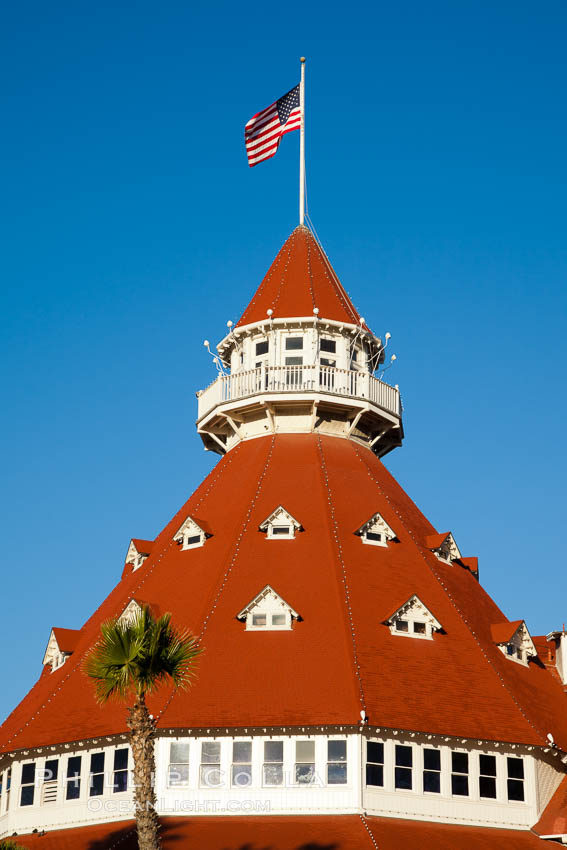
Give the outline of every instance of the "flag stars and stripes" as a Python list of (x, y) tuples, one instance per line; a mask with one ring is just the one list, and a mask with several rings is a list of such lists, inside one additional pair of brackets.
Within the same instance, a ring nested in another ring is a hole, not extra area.
[(266, 159), (270, 158), (276, 153), (283, 135), (301, 127), (300, 85), (298, 85), (275, 102), (252, 117), (245, 126), (245, 142), (249, 165), (253, 166)]

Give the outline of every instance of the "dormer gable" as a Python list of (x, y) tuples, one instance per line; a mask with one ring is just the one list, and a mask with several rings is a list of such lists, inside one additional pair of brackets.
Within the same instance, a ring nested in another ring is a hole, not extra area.
[(361, 538), (363, 543), (386, 547), (389, 541), (397, 540), (397, 536), (393, 530), (384, 519), (378, 511), (372, 516), (358, 529), (354, 533)]
[(246, 630), (254, 631), (263, 630), (291, 630), (293, 621), (299, 617), (298, 613), (275, 591), (268, 585), (243, 609), (237, 615), (237, 619), (246, 622)]
[(459, 549), (451, 532), (445, 532), (445, 533), (430, 535), (425, 538), (425, 545), (441, 560), (450, 563), (461, 558), (461, 554)]
[(51, 631), (47, 647), (42, 661), (43, 666), (50, 664), (53, 671), (62, 666), (75, 649), (79, 637), (80, 631), (55, 627)]
[(172, 539), (180, 544), (182, 550), (187, 550), (202, 546), (208, 538), (212, 536), (209, 526), (202, 520), (198, 520), (194, 517), (188, 516), (184, 521)]
[(266, 533), (266, 539), (290, 540), (294, 539), (296, 532), (301, 531), (303, 526), (280, 504), (259, 526), (259, 530)]
[(135, 621), (142, 612), (144, 604), (132, 598), (123, 611), (117, 619), (117, 624), (124, 626), (129, 625)]
[(414, 594), (410, 599), (389, 617), (385, 622), (390, 627), (390, 631), (394, 635), (425, 639), (432, 639), (434, 631), (442, 630), (442, 625), (422, 601)]
[(130, 542), (125, 561), (125, 565), (132, 565), (132, 571), (137, 570), (152, 552), (153, 541), (151, 541), (133, 538)]
[(499, 623), (491, 625), (491, 631), (492, 639), (497, 645), (503, 654), (509, 659), (527, 666), (530, 658), (537, 656), (537, 651), (533, 641), (524, 620), (515, 621)]

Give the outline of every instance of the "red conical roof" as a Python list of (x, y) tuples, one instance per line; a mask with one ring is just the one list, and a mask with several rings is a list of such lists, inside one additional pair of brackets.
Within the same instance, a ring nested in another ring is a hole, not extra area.
[[(125, 576), (82, 629), (72, 656), (62, 667), (43, 676), (0, 729), (0, 750), (7, 751), (86, 739), (125, 731), (125, 709), (118, 703), (99, 708), (80, 666), (106, 618), (118, 616), (133, 597), (173, 616), (174, 624), (200, 635), (204, 649), (198, 677), (189, 694), (165, 690), (150, 700), (160, 728), (271, 727), (359, 723), (361, 710), (366, 711), (371, 726), (543, 746), (550, 731), (560, 747), (567, 750), (567, 716), (563, 688), (543, 665), (511, 663), (494, 642), (490, 626), (507, 620), (468, 569), (441, 561), (426, 547), (425, 539), (436, 531), (371, 451), (343, 438), (311, 434), (289, 434), (243, 441), (225, 456), (156, 539), (150, 556), (139, 569)], [(301, 616), (290, 631), (248, 631), (237, 616), (268, 584)], [(442, 626), (430, 641), (395, 637), (385, 621), (415, 594)], [(258, 527), (281, 504), (304, 528), (293, 541), (268, 540)], [(207, 522), (212, 534), (202, 547), (182, 551), (173, 537), (189, 514)], [(397, 537), (385, 547), (365, 545), (354, 532), (378, 512)]]
[(346, 293), (323, 251), (310, 231), (305, 226), (298, 226), (283, 245), (236, 327), (266, 320), (268, 308), (273, 310), (273, 318), (311, 317), (315, 308), (319, 308), (319, 317), (357, 325), (360, 323), (360, 316)]

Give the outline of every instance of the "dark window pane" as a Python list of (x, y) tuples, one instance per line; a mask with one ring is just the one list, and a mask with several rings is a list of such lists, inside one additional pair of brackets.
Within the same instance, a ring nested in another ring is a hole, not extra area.
[(452, 754), (452, 768), (453, 772), (458, 773), (468, 773), (468, 753), (454, 752)]
[(414, 633), (419, 634), (425, 634), (426, 632), (426, 624), (422, 622), (414, 622)]
[(398, 789), (407, 789), (411, 790), (412, 786), (412, 773), (411, 769), (407, 768), (395, 767), (395, 787)]
[(114, 757), (114, 769), (119, 770), (126, 769), (128, 765), (128, 748), (115, 750)]
[(334, 741), (328, 741), (328, 761), (346, 761), (346, 741), (342, 740), (338, 740)]
[(298, 366), (302, 365), (303, 361), (303, 358), (299, 356), (289, 356), (284, 359), (287, 366)]
[(29, 763), (23, 765), (22, 772), (22, 784), (26, 784), (33, 783), (35, 779), (35, 763)]
[(383, 766), (380, 764), (372, 764), (368, 763), (366, 767), (366, 784), (372, 786), (383, 786)]
[(264, 743), (264, 760), (270, 762), (283, 762), (283, 741), (269, 741)]
[(347, 780), (347, 765), (342, 763), (328, 763), (328, 784), (346, 784)]
[(508, 800), (515, 801), (524, 801), (524, 784), (522, 780), (509, 779), (507, 780), (508, 790)]
[(28, 806), (33, 805), (34, 799), (34, 786), (32, 785), (22, 786), (21, 793), (21, 806)]
[(58, 779), (58, 759), (53, 759), (45, 761), (44, 776), (44, 781), (50, 781)]
[(327, 339), (320, 339), (320, 350), (327, 352), (336, 353), (336, 341)]
[(367, 539), (370, 540), (380, 542), (382, 541), (382, 534), (380, 533), (368, 531), (366, 534)]
[(480, 755), (479, 763), (480, 765), (480, 774), (486, 776), (496, 776), (496, 757), (488, 755)]
[(298, 350), (303, 348), (303, 337), (287, 337), (285, 346), (286, 350)]
[(67, 765), (67, 778), (75, 777), (80, 775), (81, 767), (81, 756), (75, 756), (73, 757), (69, 757)]
[(523, 760), (518, 758), (509, 757), (507, 759), (508, 777), (515, 779), (524, 779), (524, 775)]
[(201, 541), (201, 535), (196, 535), (194, 536), (189, 536), (187, 540), (187, 546), (199, 544)]
[(91, 775), (90, 780), (90, 796), (99, 796), (103, 794), (104, 786), (104, 773), (98, 773)]
[(424, 765), (425, 769), (430, 770), (437, 771), (441, 769), (440, 751), (433, 749), (424, 749)]
[(468, 776), (464, 775), (456, 774), (452, 774), (452, 791), (453, 795), (468, 796), (469, 792), (468, 787)]
[(296, 764), (295, 769), (295, 777), (296, 783), (303, 784), (310, 784), (314, 779), (314, 764)]
[(256, 356), (262, 355), (268, 353), (269, 344), (268, 341), (264, 341), (256, 344)]
[(408, 632), (408, 621), (397, 619), (395, 622), (395, 627), (397, 631), (406, 632)]
[(273, 526), (272, 529), (272, 534), (275, 535), (289, 535), (290, 531), (290, 527), (291, 526), (288, 525), (284, 526)]
[(322, 357), (321, 356), (320, 361), (320, 362), (322, 366), (333, 367), (337, 366), (336, 365), (336, 361), (328, 358)]
[(424, 791), (427, 792), (440, 793), (440, 773), (436, 772), (424, 771), (423, 780), (424, 787)]
[(367, 761), (370, 762), (380, 763), (383, 764), (384, 760), (384, 746), (382, 743), (369, 741), (367, 743)]
[(80, 795), (80, 782), (77, 778), (77, 780), (71, 780), (67, 782), (66, 795), (66, 799), (69, 800), (78, 799)]
[(251, 742), (233, 742), (233, 763), (251, 763)]
[(100, 773), (104, 771), (104, 765), (105, 753), (96, 753), (91, 755), (91, 760), (90, 769), (91, 773)]
[(114, 773), (114, 793), (122, 792), (127, 790), (127, 784), (128, 774), (127, 770), (119, 770)]
[(399, 766), (411, 767), (413, 762), (412, 761), (412, 748), (408, 746), (396, 745), (396, 765)]
[(238, 787), (249, 787), (252, 783), (251, 765), (247, 764), (232, 764), (232, 785)]
[(496, 778), (489, 776), (480, 776), (479, 781), (479, 792), (481, 797), (495, 799), (496, 797)]

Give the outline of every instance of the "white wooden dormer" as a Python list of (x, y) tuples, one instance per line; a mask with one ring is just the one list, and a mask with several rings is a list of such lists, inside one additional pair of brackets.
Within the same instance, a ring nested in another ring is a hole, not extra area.
[(43, 666), (51, 665), (52, 672), (62, 666), (74, 651), (79, 634), (79, 630), (74, 630), (54, 627), (51, 631), (44, 657), (42, 662)]
[(492, 638), (504, 655), (510, 660), (523, 665), (527, 666), (530, 658), (537, 656), (537, 651), (524, 620), (516, 621), (492, 624), (491, 629)]
[(133, 538), (130, 542), (125, 562), (125, 565), (132, 565), (132, 571), (135, 571), (141, 567), (144, 562), (151, 553), (153, 542), (145, 540)]
[(434, 631), (442, 630), (442, 626), (432, 613), (417, 596), (414, 595), (385, 621), (393, 635), (432, 640)]
[(121, 614), (117, 619), (117, 623), (120, 625), (129, 625), (135, 621), (142, 612), (142, 605), (134, 599), (132, 598)]
[(266, 539), (271, 540), (294, 540), (296, 532), (303, 530), (301, 525), (281, 504), (259, 525), (259, 530), (266, 533)]
[(451, 532), (431, 535), (425, 538), (425, 545), (441, 560), (450, 564), (455, 560), (458, 560), (462, 557), (460, 551)]
[(181, 544), (181, 550), (187, 550), (203, 546), (205, 542), (212, 534), (205, 526), (204, 522), (200, 520), (198, 521), (190, 516), (188, 516), (172, 539)]
[(280, 630), (292, 630), (293, 619), (298, 619), (299, 615), (287, 602), (268, 585), (237, 615), (237, 619), (246, 622), (246, 630), (255, 631)]
[(396, 534), (383, 518), (380, 513), (374, 513), (360, 528), (355, 531), (355, 534), (361, 537), (363, 543), (368, 544), (386, 547), (389, 541), (397, 539)]

